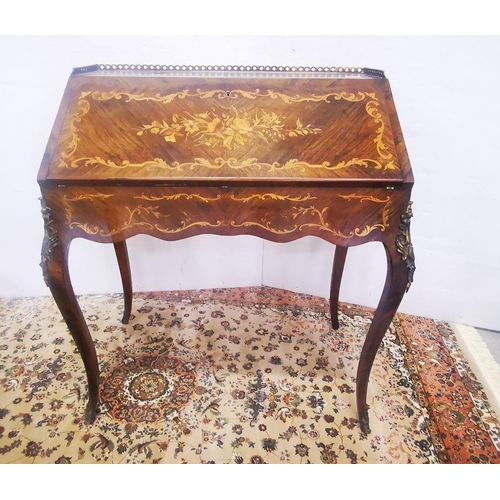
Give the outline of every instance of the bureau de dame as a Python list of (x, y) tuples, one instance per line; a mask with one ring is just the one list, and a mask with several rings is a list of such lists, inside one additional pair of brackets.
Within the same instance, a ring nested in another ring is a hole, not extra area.
[(376, 352), (405, 292), (411, 284), (415, 267), (410, 235), (412, 173), (388, 80), (381, 71), (364, 69), (316, 68), (117, 66), (97, 65), (75, 69), (67, 84), (38, 176), (45, 227), (41, 264), (46, 281), (78, 347), (86, 369), (89, 387), (86, 422), (94, 421), (99, 401), (99, 367), (93, 342), (72, 288), (68, 267), (68, 249), (74, 237), (114, 244), (123, 283), (125, 307), (123, 322), (127, 324), (132, 306), (132, 281), (125, 240), (140, 233), (167, 240), (175, 240), (201, 234), (252, 235), (278, 242), (288, 242), (311, 234), (336, 245), (331, 287), (332, 328), (339, 328), (337, 313), (340, 284), (348, 247), (378, 240), (385, 246), (388, 267), (386, 283), (360, 357), (357, 378), (357, 408), (362, 431), (370, 432), (366, 398), (368, 379)]

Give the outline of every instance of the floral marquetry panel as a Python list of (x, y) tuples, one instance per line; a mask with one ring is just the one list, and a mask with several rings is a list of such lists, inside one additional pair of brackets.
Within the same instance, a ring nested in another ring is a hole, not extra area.
[(409, 167), (402, 162), (398, 150), (400, 132), (387, 79), (365, 75), (349, 78), (328, 77), (314, 78), (254, 75), (251, 79), (232, 75), (186, 76), (170, 74), (122, 76), (119, 72), (104, 75), (98, 72), (71, 76), (62, 104), (59, 128), (55, 126), (50, 160), (47, 165), (47, 179), (59, 180), (106, 179), (205, 179), (222, 178), (265, 179), (360, 180), (403, 181)]

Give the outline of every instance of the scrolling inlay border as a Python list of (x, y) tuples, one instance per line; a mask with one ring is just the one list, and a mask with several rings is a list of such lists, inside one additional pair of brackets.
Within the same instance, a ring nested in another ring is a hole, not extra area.
[[(106, 198), (114, 195), (97, 194), (90, 195), (82, 195), (72, 198), (64, 197), (68, 209), (66, 213), (67, 223), (70, 229), (78, 228), (90, 235), (97, 235), (105, 237), (113, 236), (130, 228), (138, 226), (168, 234), (176, 234), (197, 226), (214, 228), (226, 225), (237, 228), (242, 227), (258, 227), (274, 234), (289, 234), (309, 228), (316, 228), (344, 239), (350, 239), (354, 237), (364, 237), (379, 228), (383, 233), (389, 225), (389, 208), (391, 204), (390, 195), (382, 199), (371, 196), (352, 194), (336, 196), (347, 201), (357, 200), (361, 203), (367, 201), (383, 205), (381, 222), (372, 225), (368, 224), (361, 228), (357, 227), (348, 233), (344, 233), (337, 229), (331, 227), (326, 218), (329, 206), (318, 208), (314, 205), (306, 206), (292, 206), (288, 215), (282, 218), (290, 217), (294, 221), (299, 220), (303, 217), (311, 216), (318, 219), (314, 222), (295, 223), (288, 228), (280, 229), (273, 226), (273, 221), (264, 219), (240, 222), (233, 220), (227, 222), (219, 220), (215, 222), (205, 221), (193, 221), (185, 212), (186, 220), (181, 221), (176, 227), (170, 227), (142, 220), (137, 220), (137, 216), (144, 215), (160, 220), (168, 218), (172, 214), (165, 214), (160, 211), (158, 206), (147, 206), (139, 205), (133, 209), (128, 206), (123, 207), (127, 214), (127, 220), (118, 227), (106, 231), (97, 225), (72, 220), (72, 212), (68, 202)], [(206, 203), (228, 200), (241, 203), (247, 203), (254, 199), (265, 201), (269, 200), (280, 201), (304, 202), (318, 199), (308, 193), (302, 196), (282, 195), (270, 192), (238, 198), (233, 194), (219, 194), (215, 197), (209, 198), (196, 193), (180, 193), (156, 196), (143, 194), (134, 196), (134, 199), (142, 199), (148, 201), (173, 201), (183, 198), (190, 200), (196, 200)]]

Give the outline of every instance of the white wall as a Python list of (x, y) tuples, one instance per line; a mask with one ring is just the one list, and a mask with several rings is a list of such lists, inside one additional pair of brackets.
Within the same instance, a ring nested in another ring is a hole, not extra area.
[[(399, 309), (404, 312), (500, 330), (500, 296), (497, 287), (500, 282), (499, 250), (500, 246), (499, 200), (500, 162), (497, 152), (500, 134), (500, 98), (498, 94), (500, 37), (298, 36), (187, 37), (143, 36), (94, 36), (48, 37), (0, 37), (0, 187), (0, 296), (23, 296), (47, 294), (38, 265), (43, 229), (39, 208), (36, 175), (67, 78), (73, 67), (94, 63), (228, 64), (347, 65), (383, 68), (390, 81), (416, 179), (413, 195), (414, 207), (412, 230), (417, 266), (414, 283)], [(170, 244), (140, 236), (129, 240), (135, 290), (146, 290), (269, 285), (327, 297), (334, 247), (316, 238), (306, 238), (286, 245), (264, 242), (252, 237), (227, 238), (203, 236)], [(76, 293), (105, 293), (121, 290), (112, 247), (78, 240), (73, 245), (70, 262)], [(385, 258), (381, 245), (371, 244), (349, 250), (341, 300), (375, 307), (384, 282)]]

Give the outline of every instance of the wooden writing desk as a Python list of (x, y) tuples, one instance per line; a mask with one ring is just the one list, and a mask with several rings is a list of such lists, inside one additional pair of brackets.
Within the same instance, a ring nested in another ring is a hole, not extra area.
[(223, 235), (252, 235), (278, 242), (286, 242), (312, 234), (336, 245), (330, 297), (333, 329), (339, 328), (337, 313), (340, 283), (348, 247), (372, 241), (382, 241), (387, 254), (387, 277), (383, 293), (362, 350), (357, 373), (357, 404), (361, 430), (370, 433), (366, 397), (368, 380), (375, 354), (412, 278), (415, 267), (410, 235), (412, 174), (387, 78), (378, 70), (326, 68), (199, 67), (94, 66), (78, 68), (70, 76), (39, 173), (45, 229), (41, 263), (46, 281), (80, 351), (88, 377), (89, 395), (85, 421), (94, 421), (99, 397), (99, 367), (93, 342), (72, 288), (67, 264), (70, 241), (79, 237), (102, 243), (114, 243), (124, 288), (125, 308), (123, 323), (128, 323), (132, 301), (132, 284), (125, 240), (140, 233), (171, 241), (205, 233)]

